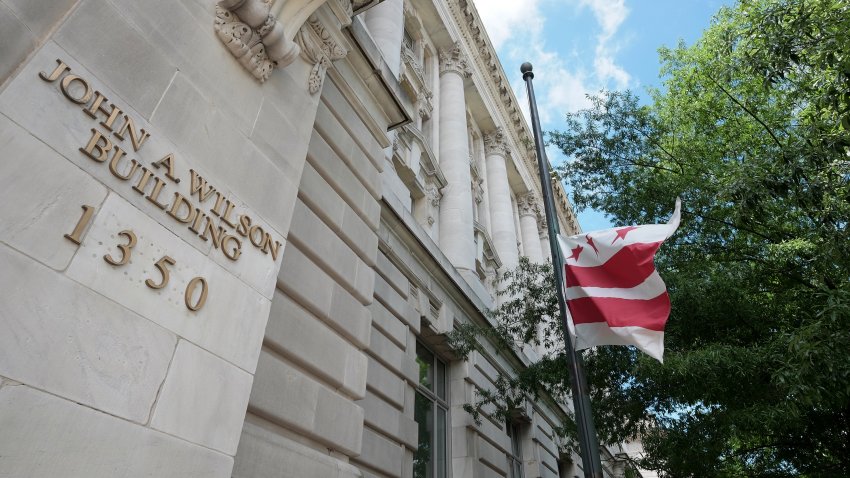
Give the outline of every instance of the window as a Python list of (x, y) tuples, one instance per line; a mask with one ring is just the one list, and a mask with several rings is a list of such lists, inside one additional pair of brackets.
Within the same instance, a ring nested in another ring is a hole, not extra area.
[(447, 414), (448, 406), (447, 402), (446, 365), (431, 352), (421, 344), (417, 343), (416, 350), (416, 359), (419, 366), (419, 384), (416, 391), (414, 417), (418, 425), (418, 447), (414, 454), (413, 471), (414, 478), (445, 478), (447, 474)]
[(506, 425), (506, 431), (510, 439), (510, 448), (507, 457), (508, 458), (509, 478), (522, 478), (523, 474), (522, 463), (521, 438), (519, 434), (518, 425), (514, 422), (508, 422)]

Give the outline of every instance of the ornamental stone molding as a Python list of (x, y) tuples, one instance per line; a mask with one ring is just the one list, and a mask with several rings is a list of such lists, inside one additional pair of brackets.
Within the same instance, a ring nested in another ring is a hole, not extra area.
[(497, 127), (496, 129), (484, 135), (483, 139), (485, 148), (485, 155), (498, 154), (507, 157), (509, 154), (509, 147), (506, 135), (502, 127)]
[(457, 73), (464, 78), (469, 78), (471, 75), (471, 71), (465, 56), (463, 53), (459, 42), (455, 42), (452, 47), (441, 50), (439, 54), (440, 64), (440, 73), (441, 75), (447, 72), (453, 72)]
[(433, 111), (433, 93), (428, 90), (417, 93), (417, 111), (420, 117), (424, 120), (426, 120), (430, 118)]
[(520, 216), (535, 216), (536, 219), (539, 215), (539, 207), (537, 199), (533, 192), (529, 192), (518, 197), (517, 198), (517, 203), (518, 211)]
[(295, 40), (301, 50), (301, 57), (306, 61), (313, 64), (308, 79), (308, 87), (311, 94), (315, 94), (321, 90), (326, 71), (331, 65), (332, 61), (344, 58), (347, 54), (347, 50), (343, 46), (336, 42), (316, 15), (314, 14), (305, 23), (296, 36)]
[[(350, 24), (352, 15), (357, 13), (359, 1), (352, 4), (352, 0), (277, 0), (281, 6), (275, 5), (276, 13), (272, 12), (273, 4), (272, 0), (221, 0), (216, 6), (214, 29), (218, 37), (239, 63), (261, 83), (266, 81), (274, 69), (289, 66), (300, 54), (316, 65), (321, 65), (314, 70), (324, 72), (328, 66), (323, 58), (336, 59), (332, 54), (318, 55), (313, 51), (304, 53), (304, 42), (299, 42), (295, 37), (302, 34), (303, 26), (308, 26), (308, 30), (315, 30), (316, 26), (307, 24), (317, 9), (327, 3), (343, 27)], [(315, 81), (315, 72), (311, 72), (310, 82), (311, 92)], [(317, 82), (321, 87), (321, 79)], [(361, 10), (366, 5), (360, 5)]]

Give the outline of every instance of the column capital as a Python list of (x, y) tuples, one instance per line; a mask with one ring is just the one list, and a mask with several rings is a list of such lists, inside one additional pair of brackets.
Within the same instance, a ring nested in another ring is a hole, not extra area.
[(496, 129), (485, 134), (483, 140), (484, 140), (485, 152), (486, 155), (499, 154), (506, 157), (509, 153), (509, 148), (506, 136), (502, 127), (497, 127)]
[(451, 48), (442, 49), (439, 54), (440, 64), (440, 75), (450, 71), (458, 73), (461, 77), (466, 78), (471, 77), (471, 71), (465, 56), (461, 50), (460, 45), (457, 41)]
[(534, 216), (536, 222), (536, 219), (539, 215), (539, 205), (536, 196), (533, 192), (529, 192), (517, 197), (517, 203), (518, 211), (520, 216)]

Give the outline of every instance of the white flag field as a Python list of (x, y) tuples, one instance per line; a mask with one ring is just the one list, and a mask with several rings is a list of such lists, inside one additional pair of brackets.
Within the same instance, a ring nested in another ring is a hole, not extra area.
[(677, 230), (680, 220), (680, 200), (677, 198), (674, 212), (667, 223), (622, 227), (585, 233), (569, 237), (558, 236), (564, 257), (565, 297), (571, 317), (571, 332), (575, 338), (575, 348), (579, 350), (599, 345), (633, 345), (659, 361), (663, 361), (664, 329), (671, 307), (666, 287), (654, 266), (654, 255), (664, 241)]

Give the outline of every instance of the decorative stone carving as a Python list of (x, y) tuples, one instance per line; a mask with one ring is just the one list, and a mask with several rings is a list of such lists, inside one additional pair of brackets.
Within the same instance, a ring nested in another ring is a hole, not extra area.
[(509, 147), (506, 136), (502, 127), (497, 127), (496, 129), (484, 135), (485, 154), (488, 155), (495, 154), (499, 154), (507, 157), (509, 153)]
[(295, 41), (300, 48), (302, 58), (313, 65), (308, 78), (308, 86), (311, 94), (315, 94), (321, 90), (326, 71), (331, 66), (331, 62), (345, 57), (348, 51), (342, 46), (335, 42), (318, 17), (314, 13), (305, 23), (295, 37)]
[(417, 111), (419, 115), (422, 119), (430, 119), (433, 109), (433, 105), (432, 101), (433, 95), (431, 91), (425, 90), (417, 94)]
[(460, 44), (456, 42), (453, 47), (441, 50), (439, 54), (440, 62), (440, 73), (441, 75), (447, 72), (456, 72), (462, 77), (467, 78), (471, 76), (471, 71), (467, 61), (460, 47)]
[(216, 5), (216, 16), (214, 22), (214, 28), (218, 37), (239, 62), (261, 83), (265, 81), (275, 67), (286, 67), (299, 55), (299, 46), (285, 38), (283, 25), (270, 14), (271, 0), (223, 0)]
[(535, 218), (539, 216), (539, 207), (537, 199), (533, 192), (529, 192), (517, 198), (517, 203), (518, 211), (520, 216), (535, 216)]
[(439, 189), (436, 185), (429, 181), (426, 186), (425, 191), (429, 206), (428, 210), (427, 221), (429, 226), (433, 226), (435, 222), (435, 215), (438, 215), (440, 202), (442, 195)]

